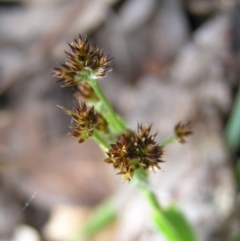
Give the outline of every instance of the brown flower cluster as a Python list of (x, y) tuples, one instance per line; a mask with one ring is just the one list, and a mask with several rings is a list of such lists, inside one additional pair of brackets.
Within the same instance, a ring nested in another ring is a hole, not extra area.
[(65, 87), (78, 85), (81, 81), (86, 81), (91, 78), (92, 79), (96, 79), (104, 77), (107, 73), (111, 71), (109, 64), (111, 59), (108, 55), (103, 57), (103, 50), (98, 49), (96, 45), (90, 46), (90, 45), (86, 36), (84, 40), (80, 34), (79, 39), (75, 39), (73, 43), (69, 44), (71, 49), (71, 53), (65, 52), (67, 56), (65, 64), (61, 64), (62, 68), (55, 68), (54, 76), (60, 78), (59, 82), (63, 82), (62, 86)]
[(182, 124), (180, 121), (175, 127), (174, 131), (177, 138), (180, 143), (186, 143), (186, 137), (194, 133), (193, 132), (191, 129), (192, 127), (192, 123), (190, 122), (186, 122), (188, 123)]
[(89, 103), (95, 103), (99, 101), (99, 99), (95, 92), (88, 82), (80, 82), (76, 87), (76, 91), (74, 95), (77, 100), (86, 101)]
[(128, 131), (120, 136), (116, 144), (112, 144), (110, 149), (107, 154), (109, 157), (104, 160), (108, 163), (112, 163), (115, 169), (119, 170), (118, 174), (122, 174), (125, 181), (130, 181), (134, 173), (134, 171), (140, 167), (144, 168), (146, 170), (150, 168), (154, 169), (155, 168), (160, 168), (159, 163), (163, 162), (161, 158), (163, 154), (163, 148), (156, 143), (155, 139), (156, 135), (151, 135), (150, 133), (151, 129), (151, 125), (144, 126), (138, 125), (137, 133), (130, 131)]
[(79, 102), (75, 104), (75, 112), (65, 108), (61, 107), (65, 112), (66, 114), (70, 115), (73, 119), (75, 123), (75, 125), (69, 127), (73, 130), (72, 131), (71, 135), (79, 139), (79, 143), (83, 142), (93, 135), (94, 131), (94, 129), (104, 132), (108, 132), (108, 126), (106, 121), (105, 120), (99, 113), (95, 112), (94, 107), (89, 108), (85, 103), (84, 103)]

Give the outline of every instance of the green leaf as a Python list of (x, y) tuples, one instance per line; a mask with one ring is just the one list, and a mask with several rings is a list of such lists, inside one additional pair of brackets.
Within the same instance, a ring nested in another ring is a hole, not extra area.
[(93, 214), (86, 222), (82, 228), (69, 239), (69, 241), (77, 241), (84, 240), (87, 238), (93, 237), (94, 236), (102, 230), (111, 224), (116, 220), (117, 216), (117, 210), (112, 201), (113, 200), (107, 200), (102, 203)]
[(230, 240), (232, 241), (240, 241), (240, 235), (236, 236), (235, 237)]
[(171, 207), (163, 211), (168, 219), (174, 226), (177, 230), (177, 231), (184, 241), (191, 241), (196, 240), (196, 237), (194, 232), (192, 228), (183, 214), (176, 206), (171, 206)]
[(177, 231), (173, 225), (169, 222), (165, 216), (165, 215), (154, 213), (153, 216), (153, 220), (156, 225), (161, 234), (162, 233), (168, 241), (183, 241), (179, 235), (178, 235)]
[(240, 159), (239, 159), (236, 165), (236, 177), (238, 186), (240, 187)]
[(239, 147), (240, 143), (240, 102), (240, 84), (238, 90), (238, 91), (235, 102), (233, 107), (232, 112), (229, 119), (226, 127), (225, 134), (226, 140), (230, 148), (234, 151)]
[(160, 205), (155, 194), (152, 189), (148, 185), (147, 174), (145, 170), (140, 168), (136, 171), (135, 171), (133, 180), (138, 187), (141, 192), (148, 202), (152, 210), (152, 217), (155, 224), (158, 230), (166, 237), (168, 241), (196, 241), (196, 237), (192, 228), (188, 223), (185, 217), (176, 206), (172, 206), (164, 210)]
[(95, 212), (93, 217), (89, 219), (85, 226), (82, 230), (82, 235), (85, 237), (91, 237), (93, 236), (101, 230), (105, 228), (107, 226), (115, 221), (117, 216), (117, 211), (111, 201), (109, 201), (101, 204), (100, 206)]
[(182, 241), (195, 241), (197, 240), (194, 232), (192, 228), (181, 211), (175, 206), (172, 206), (167, 209), (163, 210), (160, 211), (163, 213), (159, 214), (155, 213), (154, 216), (154, 220), (157, 225), (158, 228), (164, 235), (169, 241), (181, 240)]

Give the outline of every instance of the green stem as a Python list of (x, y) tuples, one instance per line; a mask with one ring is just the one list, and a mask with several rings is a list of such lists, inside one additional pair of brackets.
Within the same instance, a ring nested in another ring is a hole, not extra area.
[(165, 215), (163, 210), (159, 203), (155, 194), (151, 189), (148, 184), (147, 175), (142, 173), (145, 170), (138, 170), (137, 172), (136, 170), (134, 177), (137, 184), (137, 186), (140, 191), (145, 198), (152, 210), (152, 217), (155, 224), (158, 229), (162, 234), (166, 236), (167, 240), (176, 241), (182, 241), (174, 227), (169, 221)]
[(165, 146), (173, 143), (177, 140), (177, 138), (175, 135), (166, 140), (158, 144), (161, 146)]
[(95, 92), (98, 96), (105, 106), (109, 114), (108, 123), (114, 127), (115, 134), (119, 134), (123, 132), (126, 129), (125, 125), (117, 116), (111, 105), (102, 91), (102, 90), (99, 85), (97, 81), (95, 80), (89, 80), (88, 82), (94, 90)]
[(92, 137), (101, 147), (104, 151), (107, 151), (110, 147), (110, 145), (102, 138), (101, 137), (96, 130), (95, 130)]
[(158, 212), (161, 211), (161, 208), (158, 202), (154, 193), (145, 185), (138, 185), (138, 187), (141, 192), (148, 202), (149, 203), (151, 207), (154, 212)]

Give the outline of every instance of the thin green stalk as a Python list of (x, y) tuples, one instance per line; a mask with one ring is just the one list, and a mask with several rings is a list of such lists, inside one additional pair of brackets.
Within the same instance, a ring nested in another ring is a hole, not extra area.
[(175, 135), (173, 136), (168, 139), (164, 141), (159, 144), (160, 146), (164, 146), (174, 143), (177, 139)]
[(110, 147), (110, 145), (102, 138), (101, 137), (96, 130), (95, 130), (92, 137), (101, 147), (104, 151), (107, 151)]
[(122, 133), (126, 128), (124, 123), (117, 116), (111, 105), (107, 99), (105, 95), (102, 91), (97, 81), (95, 80), (88, 81), (88, 82), (94, 90), (95, 92), (103, 103), (107, 110), (109, 114), (109, 117), (107, 121), (109, 122), (109, 124), (114, 126), (115, 132), (117, 134)]
[(140, 191), (145, 198), (151, 208), (152, 212), (152, 217), (155, 224), (159, 230), (160, 231), (166, 236), (167, 240), (172, 241), (184, 241), (179, 236), (173, 225), (171, 224), (164, 214), (163, 210), (160, 205), (155, 194), (151, 189), (148, 184), (147, 176), (146, 172), (142, 169), (140, 169), (135, 172), (134, 179), (135, 177), (135, 183), (137, 183), (137, 186)]

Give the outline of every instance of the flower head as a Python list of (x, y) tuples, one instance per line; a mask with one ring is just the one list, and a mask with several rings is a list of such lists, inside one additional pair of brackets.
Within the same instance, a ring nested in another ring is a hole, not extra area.
[(69, 45), (71, 49), (71, 53), (65, 52), (67, 56), (65, 64), (61, 64), (62, 68), (55, 68), (54, 76), (60, 78), (59, 82), (63, 82), (63, 87), (74, 86), (79, 84), (80, 82), (89, 80), (90, 79), (96, 79), (101, 78), (107, 75), (107, 73), (111, 71), (109, 64), (111, 59), (108, 55), (103, 57), (103, 50), (98, 49), (96, 45), (90, 46), (90, 45), (86, 36), (84, 40), (80, 35), (78, 40), (77, 38)]
[(99, 97), (96, 94), (93, 89), (88, 82), (82, 82), (77, 85), (77, 90), (75, 94), (74, 94), (76, 99), (80, 100), (85, 102), (86, 101), (89, 103), (95, 103), (99, 101)]
[(186, 143), (186, 139), (185, 138), (193, 133), (193, 131), (191, 131), (192, 123), (190, 122), (186, 122), (188, 123), (182, 124), (180, 121), (175, 127), (174, 131), (177, 138), (180, 143)]
[(79, 102), (75, 104), (75, 112), (65, 108), (61, 107), (65, 112), (66, 114), (70, 115), (75, 123), (75, 124), (69, 127), (73, 130), (72, 131), (71, 135), (79, 139), (79, 143), (83, 142), (93, 135), (95, 129), (105, 132), (106, 132), (108, 127), (106, 122), (101, 115), (97, 113), (94, 109), (94, 107), (89, 108), (85, 103), (84, 103)]
[(163, 148), (156, 143), (155, 139), (156, 135), (150, 135), (151, 125), (143, 126), (138, 124), (138, 130), (136, 133), (131, 131), (126, 132), (121, 135), (116, 143), (111, 145), (111, 149), (107, 153), (108, 157), (105, 161), (113, 164), (114, 168), (118, 169), (120, 174), (124, 175), (124, 180), (129, 181), (133, 177), (134, 171), (140, 167), (144, 168), (146, 170), (150, 168), (154, 169), (155, 168), (160, 168), (159, 163), (163, 162), (161, 158), (163, 154)]

